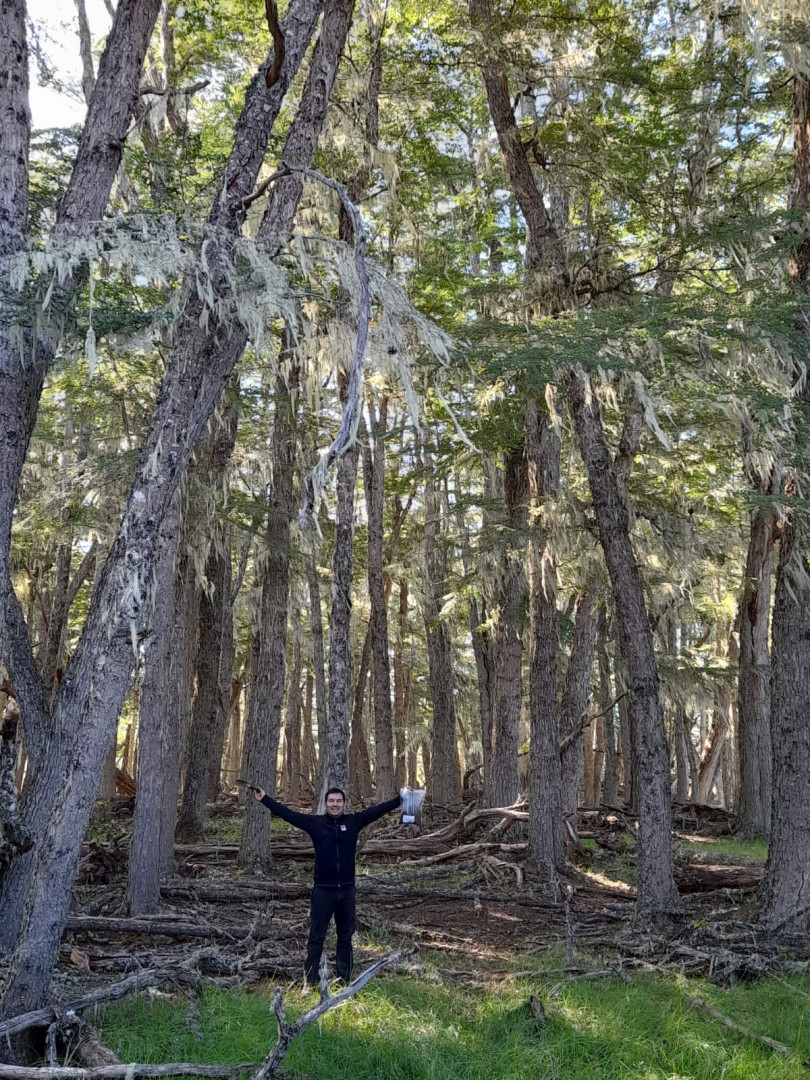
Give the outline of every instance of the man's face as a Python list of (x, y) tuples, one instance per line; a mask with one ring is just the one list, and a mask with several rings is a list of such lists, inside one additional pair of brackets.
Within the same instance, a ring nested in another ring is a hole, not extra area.
[(342, 794), (336, 793), (331, 793), (326, 797), (325, 809), (327, 815), (336, 818), (342, 815), (344, 811), (344, 799)]

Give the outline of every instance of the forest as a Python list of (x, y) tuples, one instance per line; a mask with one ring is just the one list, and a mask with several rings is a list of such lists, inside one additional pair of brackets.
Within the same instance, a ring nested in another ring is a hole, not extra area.
[[(810, 505), (810, 11), (803, 0), (201, 0), (0, 1), (0, 1080), (109, 1080), (120, 1076), (486, 1078), (706, 1079), (804, 1076), (810, 1052)], [(388, 816), (359, 839), (355, 976), (336, 987), (323, 967), (317, 1005), (301, 991), (313, 849), (268, 802), (330, 819), (330, 788), (363, 813), (410, 787), (427, 793), (414, 822)]]

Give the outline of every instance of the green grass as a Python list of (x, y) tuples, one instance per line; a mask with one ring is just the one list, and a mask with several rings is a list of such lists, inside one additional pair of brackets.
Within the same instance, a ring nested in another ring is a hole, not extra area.
[[(376, 980), (344, 1007), (328, 1014), (296, 1039), (283, 1064), (316, 1080), (569, 1080), (796, 1080), (807, 1075), (799, 1059), (810, 1056), (810, 1033), (806, 1024), (808, 979), (793, 979), (791, 987), (767, 980), (725, 992), (709, 984), (656, 975), (637, 976), (629, 984), (617, 978), (563, 982), (553, 975), (522, 983), (499, 977), (488, 990), (463, 990), (423, 978), (390, 977)], [(261, 1059), (275, 1040), (276, 1026), (268, 1008), (272, 988), (264, 986), (253, 992), (227, 994), (208, 990), (193, 1000), (132, 1000), (109, 1007), (100, 1019), (105, 1038), (125, 1061), (162, 1062), (185, 1060), (220, 1064)], [(798, 1055), (785, 1058), (705, 1017), (689, 1003), (698, 995), (738, 1023), (790, 1045)], [(549, 1019), (542, 1029), (528, 1018), (526, 1004), (532, 991), (544, 999)], [(295, 992), (287, 995), (290, 1017), (303, 1010), (302, 998)]]
[(762, 840), (745, 841), (736, 839), (732, 837), (712, 838), (707, 837), (705, 841), (701, 840), (682, 841), (686, 851), (698, 851), (706, 853), (714, 852), (726, 856), (766, 860), (768, 852), (767, 844)]

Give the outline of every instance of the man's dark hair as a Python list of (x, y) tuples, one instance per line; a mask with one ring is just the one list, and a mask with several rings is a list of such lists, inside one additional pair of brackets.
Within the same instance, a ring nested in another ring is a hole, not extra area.
[(346, 803), (346, 796), (344, 791), (340, 788), (335, 786), (328, 789), (325, 796), (325, 800), (332, 794), (340, 794)]

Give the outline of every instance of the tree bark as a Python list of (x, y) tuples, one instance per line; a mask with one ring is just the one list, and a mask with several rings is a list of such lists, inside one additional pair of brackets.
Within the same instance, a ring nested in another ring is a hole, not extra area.
[(373, 660), (374, 696), (376, 794), (379, 800), (391, 799), (396, 789), (394, 766), (394, 747), (391, 700), (387, 606), (387, 591), (385, 587), (383, 543), (384, 533), (385, 442), (387, 423), (387, 398), (383, 396), (378, 412), (370, 404), (373, 453), (370, 445), (364, 446), (364, 469), (368, 523), (368, 577), (371, 606), (371, 620), (370, 624)]
[(310, 602), (310, 626), (312, 641), (314, 687), (317, 722), (317, 739), (318, 747), (317, 770), (314, 775), (315, 784), (320, 772), (327, 742), (327, 699), (323, 625), (321, 604), (320, 585), (314, 552), (308, 552), (304, 554)]
[[(288, 375), (279, 372), (276, 383), (273, 436), (272, 485), (268, 500), (268, 517), (263, 572), (262, 607), (257, 664), (251, 671), (251, 689), (245, 736), (247, 743), (246, 770), (251, 782), (261, 785), (271, 796), (275, 794), (278, 752), (284, 694), (290, 579), (290, 527), (294, 506), (293, 473), (295, 461), (296, 402), (298, 395), (298, 370), (291, 330), (286, 330), (282, 356), (288, 359)], [(268, 870), (271, 863), (270, 836), (271, 816), (253, 799), (248, 799), (239, 852), (239, 865), (252, 872)]]
[(614, 707), (610, 707), (614, 697), (611, 681), (610, 661), (607, 648), (608, 634), (608, 622), (606, 609), (602, 606), (599, 615), (597, 654), (599, 677), (599, 708), (603, 713), (603, 725), (605, 752), (605, 762), (600, 801), (611, 806), (617, 806), (618, 795), (616, 739), (614, 716)]
[(424, 462), (427, 479), (425, 490), (424, 556), (425, 560), (424, 587), (424, 617), (427, 639), (430, 694), (433, 710), (433, 731), (429, 787), (432, 803), (439, 805), (452, 805), (460, 793), (460, 783), (457, 764), (456, 725), (451, 638), (447, 621), (441, 614), (446, 585), (446, 557), (442, 547), (440, 532), (440, 499), (436, 487), (432, 456), (426, 453)]
[(630, 679), (630, 709), (634, 730), (634, 765), (638, 776), (639, 804), (638, 912), (646, 916), (669, 911), (679, 906), (672, 865), (669, 755), (660, 698), (653, 637), (644, 601), (642, 581), (630, 539), (628, 511), (621, 497), (617, 477), (607, 449), (598, 404), (585, 374), (571, 371), (566, 378), (580, 450), (587, 473), (600, 536), (614, 596), (618, 628)]
[(529, 856), (544, 878), (553, 880), (564, 868), (562, 825), (562, 784), (557, 713), (557, 669), (558, 635), (556, 597), (556, 562), (551, 545), (547, 520), (547, 504), (558, 496), (561, 443), (548, 415), (532, 401), (526, 411), (526, 441), (529, 488), (533, 515), (529, 533), (530, 660), (529, 667), (530, 759), (529, 798)]
[(496, 806), (510, 806), (518, 796), (518, 761), (519, 735), (523, 701), (522, 664), (527, 585), (524, 563), (527, 529), (528, 477), (525, 445), (504, 454), (505, 515), (502, 524), (502, 542), (497, 556), (500, 566), (498, 574), (498, 598), (494, 646), (495, 668), (495, 697), (492, 721), (492, 743), (490, 804)]
[[(579, 730), (580, 734), (571, 741), (562, 755), (562, 809), (576, 829), (580, 790), (582, 785), (585, 754), (585, 732), (580, 723), (587, 710), (590, 693), (591, 677), (598, 622), (598, 613), (596, 609), (597, 593), (595, 589), (587, 589), (578, 599), (570, 654), (560, 709), (560, 739), (565, 740)], [(592, 736), (590, 725), (586, 730)]]
[[(772, 771), (769, 631), (771, 596), (772, 551), (775, 537), (776, 519), (772, 510), (762, 508), (752, 513), (741, 603), (739, 631), (740, 642), (738, 693), (739, 702), (738, 737), (740, 771), (739, 828), (743, 837), (750, 839), (759, 836), (767, 839), (770, 834), (772, 790)], [(780, 485), (777, 469), (767, 479), (759, 478), (759, 491), (772, 495), (778, 492)]]
[(293, 632), (292, 663), (288, 683), (284, 730), (285, 738), (285, 781), (286, 797), (292, 806), (296, 807), (299, 801), (301, 772), (301, 727), (302, 701), (301, 682), (303, 666), (302, 660), (300, 614), (298, 610), (294, 608), (291, 623)]
[[(810, 921), (810, 709), (810, 530), (806, 514), (799, 505), (787, 511), (780, 543), (772, 627), (772, 711), (773, 789), (771, 836), (766, 870), (759, 896), (761, 921), (770, 928), (806, 932)], [(794, 209), (810, 207), (810, 77), (797, 71), (794, 76), (794, 179), (792, 202)], [(804, 236), (792, 255), (790, 270), (794, 289), (805, 301), (810, 291), (810, 236)], [(810, 420), (810, 393), (806, 385), (798, 405), (806, 434)], [(804, 468), (802, 482), (807, 482), (807, 445), (799, 447)], [(810, 335), (806, 311), (799, 317), (805, 334)], [(788, 493), (796, 492), (798, 486), (794, 480)]]
[(176, 721), (169, 713), (171, 706), (169, 687), (171, 677), (176, 566), (180, 528), (180, 492), (164, 518), (161, 530), (161, 548), (156, 567), (157, 583), (154, 596), (154, 613), (151, 619), (152, 638), (145, 658), (146, 674), (140, 696), (138, 765), (136, 781), (136, 802), (129, 862), (126, 905), (128, 914), (133, 916), (157, 911), (160, 903), (161, 849), (158, 839), (163, 808), (162, 796), (166, 781), (165, 771), (172, 763), (166, 761), (167, 727)]

